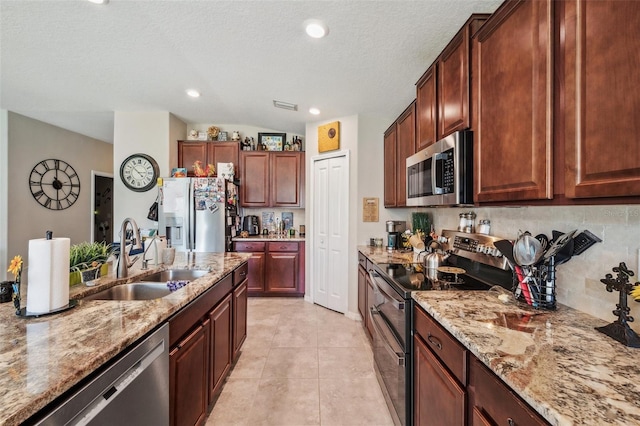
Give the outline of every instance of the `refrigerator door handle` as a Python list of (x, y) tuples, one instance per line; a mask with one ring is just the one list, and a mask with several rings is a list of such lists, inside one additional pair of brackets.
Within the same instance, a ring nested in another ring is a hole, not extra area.
[(186, 247), (187, 251), (195, 249), (195, 198), (194, 185), (195, 183), (193, 179), (191, 179), (189, 185), (188, 207), (187, 222), (187, 242)]

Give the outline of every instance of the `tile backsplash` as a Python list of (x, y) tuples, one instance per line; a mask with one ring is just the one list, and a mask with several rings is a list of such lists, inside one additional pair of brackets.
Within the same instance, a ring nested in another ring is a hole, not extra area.
[(282, 218), (282, 212), (289, 212), (293, 213), (293, 226), (296, 231), (296, 237), (300, 229), (300, 225), (305, 225), (305, 209), (279, 208), (243, 208), (241, 212), (243, 216), (250, 215), (257, 215), (259, 218), (260, 230), (261, 232), (263, 228), (262, 217), (263, 212), (274, 212), (274, 218)]
[[(508, 239), (515, 239), (519, 230), (528, 230), (534, 235), (545, 232), (550, 238), (553, 230), (566, 232), (577, 229), (578, 233), (586, 229), (602, 239), (602, 243), (597, 243), (580, 255), (559, 266), (557, 270), (557, 297), (559, 302), (612, 323), (616, 318), (612, 313), (618, 301), (618, 292), (608, 293), (600, 280), (608, 273), (613, 273), (612, 268), (623, 262), (636, 273), (632, 282), (639, 281), (640, 247), (640, 205), (609, 205), (605, 206), (532, 206), (512, 208), (498, 207), (440, 209), (426, 209), (432, 214), (436, 232), (445, 229), (457, 229), (460, 212), (474, 211), (477, 215), (476, 219), (491, 219), (491, 234)], [(629, 297), (630, 314), (639, 320), (629, 325), (640, 334), (640, 304)]]

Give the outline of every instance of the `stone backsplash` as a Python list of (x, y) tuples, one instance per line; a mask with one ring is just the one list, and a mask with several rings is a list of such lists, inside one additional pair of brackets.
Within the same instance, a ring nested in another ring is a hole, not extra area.
[[(431, 213), (437, 233), (443, 229), (457, 229), (460, 212), (474, 211), (477, 215), (476, 219), (491, 219), (491, 234), (509, 239), (515, 239), (519, 230), (528, 230), (534, 235), (545, 232), (550, 238), (553, 230), (567, 232), (576, 229), (580, 232), (587, 229), (604, 241), (597, 243), (582, 254), (559, 266), (557, 270), (557, 297), (559, 302), (610, 322), (615, 319), (612, 313), (618, 300), (618, 292), (608, 293), (600, 280), (622, 261), (636, 273), (634, 282), (640, 280), (638, 276), (640, 260), (640, 205), (608, 205), (606, 206), (551, 206), (541, 207), (533, 206), (512, 208), (500, 207), (437, 209), (419, 209)], [(634, 302), (629, 296), (630, 313), (639, 320), (631, 324), (632, 328), (640, 333), (640, 303)]]

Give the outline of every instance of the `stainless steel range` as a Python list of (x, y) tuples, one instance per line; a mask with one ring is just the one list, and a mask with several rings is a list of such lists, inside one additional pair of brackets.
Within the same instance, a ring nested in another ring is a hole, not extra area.
[(474, 234), (444, 230), (439, 239), (443, 250), (450, 254), (446, 261), (446, 266), (435, 273), (426, 270), (421, 263), (392, 263), (375, 265), (369, 272), (374, 288), (374, 300), (369, 302), (369, 315), (374, 328), (373, 339), (374, 365), (377, 377), (395, 423), (399, 425), (413, 425), (413, 408), (412, 401), (413, 375), (412, 302), (411, 295), (412, 291), (437, 290), (487, 290), (496, 284), (510, 290), (512, 285), (512, 275), (508, 268), (507, 261), (493, 245), (499, 238), (481, 234)]

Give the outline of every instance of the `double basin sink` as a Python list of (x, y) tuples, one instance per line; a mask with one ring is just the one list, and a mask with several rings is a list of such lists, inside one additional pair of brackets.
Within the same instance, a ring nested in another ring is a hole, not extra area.
[(207, 270), (185, 269), (170, 269), (157, 272), (139, 279), (139, 281), (115, 286), (85, 297), (84, 300), (124, 300), (128, 301), (135, 300), (151, 300), (161, 298), (168, 295), (172, 292), (166, 284), (170, 281), (187, 281), (199, 278), (211, 272)]

